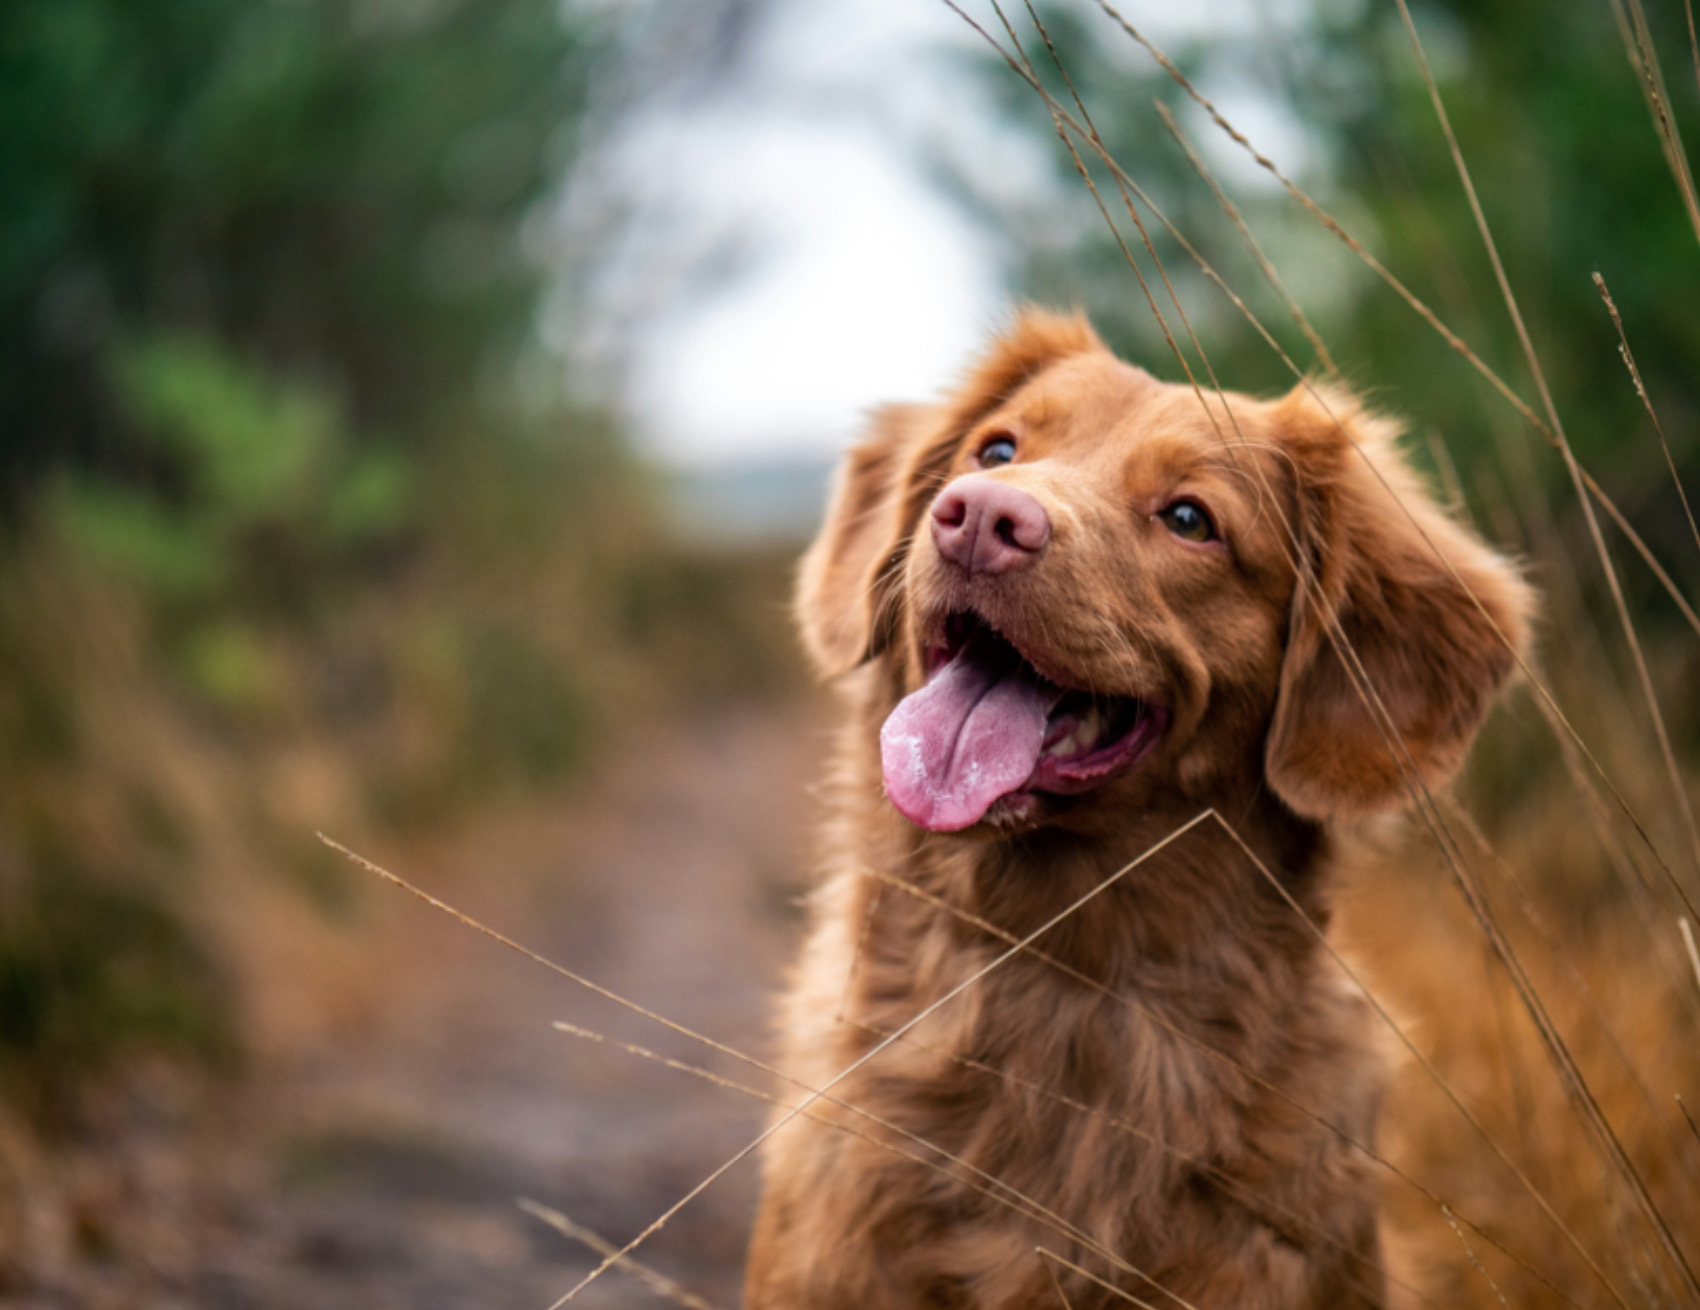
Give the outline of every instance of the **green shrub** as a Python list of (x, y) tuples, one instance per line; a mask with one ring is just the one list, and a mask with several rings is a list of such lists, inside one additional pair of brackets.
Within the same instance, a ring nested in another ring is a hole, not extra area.
[(75, 1115), (78, 1092), (123, 1057), (145, 1051), (164, 1051), (216, 1065), (227, 1065), (238, 1051), (228, 983), (195, 933), (153, 890), (122, 887), (60, 859), (47, 858), (0, 890), (6, 909), (0, 916), (0, 1090), (39, 1122), (53, 1126)]

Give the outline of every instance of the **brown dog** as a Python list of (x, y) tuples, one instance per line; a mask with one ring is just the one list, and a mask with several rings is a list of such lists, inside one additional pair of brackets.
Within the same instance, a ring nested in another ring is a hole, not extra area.
[[(797, 607), (809, 652), (849, 700), (836, 768), (828, 877), (814, 899), (814, 928), (784, 1011), (785, 1072), (828, 1094), (772, 1139), (747, 1278), (748, 1310), (1070, 1307), (1364, 1307), (1384, 1304), (1372, 1166), (1355, 1144), (1371, 1141), (1380, 1081), (1367, 1003), (1345, 983), (1308, 924), (1326, 924), (1331, 823), (1393, 808), (1452, 773), (1526, 642), (1531, 599), (1512, 567), (1431, 504), (1393, 446), (1394, 429), (1341, 394), (1300, 388), (1276, 402), (1199, 397), (1113, 358), (1082, 319), (1025, 313), (942, 407), (886, 409), (843, 469), (823, 532), (803, 563)], [(1186, 829), (1072, 912), (1125, 864)]]

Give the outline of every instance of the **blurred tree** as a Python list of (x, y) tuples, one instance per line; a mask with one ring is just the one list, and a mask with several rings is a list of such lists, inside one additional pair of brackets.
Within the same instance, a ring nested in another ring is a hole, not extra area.
[(172, 454), (145, 440), (112, 377), (113, 346), (130, 334), (172, 332), (222, 344), (259, 367), (313, 383), (346, 409), (345, 431), (426, 436), (472, 402), (481, 376), (529, 338), (543, 277), (518, 251), (518, 224), (560, 176), (573, 150), (598, 37), (589, 22), (551, 0), (16, 0), (0, 9), (0, 482), (12, 504), (53, 465), (78, 465), (111, 476), (176, 474)]
[[(1538, 12), (1518, 1), (1428, 0), (1412, 13), (1562, 418), (1580, 458), (1630, 498), (1668, 490), (1668, 475), (1618, 352), (1617, 337), (1590, 274), (1602, 272), (1617, 302), (1651, 398), (1692, 475), (1700, 470), (1692, 363), (1700, 354), (1700, 245), (1660, 146), (1622, 6), (1602, 3)], [(1327, 145), (1334, 173), (1371, 218), (1379, 254), (1533, 404), (1537, 395), (1398, 9), (1375, 5), (1336, 23), (1320, 23), (1303, 75), (1289, 81), (1290, 99)], [(1462, 376), (1447, 346), (1391, 294), (1360, 296), (1336, 333), (1377, 380), (1398, 388), (1400, 404), (1443, 433), (1482, 434), (1484, 410), (1507, 411), (1483, 386), (1435, 386), (1436, 376)], [(1677, 121), (1700, 127), (1681, 14), (1654, 30), (1656, 49), (1675, 61), (1668, 104)], [(1663, 494), (1636, 509), (1676, 509)]]

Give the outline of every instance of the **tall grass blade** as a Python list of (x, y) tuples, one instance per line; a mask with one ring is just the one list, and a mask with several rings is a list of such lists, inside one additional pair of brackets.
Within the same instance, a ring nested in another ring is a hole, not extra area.
[(1620, 353), (1631, 376), (1636, 392), (1641, 399), (1655, 430), (1671, 476), (1697, 547), (1700, 548), (1700, 531), (1663, 429), (1634, 359), (1621, 318), (1603, 277), (1597, 270), (1592, 277), (1601, 295), (1620, 338)]
[[(561, 1212), (532, 1199), (522, 1197), (515, 1202), (518, 1208), (603, 1257), (618, 1249), (613, 1244), (593, 1231), (578, 1224)], [(666, 1300), (690, 1310), (721, 1310), (717, 1306), (685, 1288), (669, 1277), (632, 1258), (621, 1261), (621, 1267)]]
[(1241, 212), (1224, 190), (1181, 128), (1166, 104), (1157, 99), (1154, 104), (1166, 127), (1199, 175), (1207, 184), (1266, 278), (1286, 306), (1295, 323), (1310, 344), (1318, 360), (1329, 375), (1339, 377), (1339, 370), (1323, 340), (1290, 292), (1251, 231)]
[(1670, 111), (1668, 95), (1641, 0), (1628, 0), (1629, 23), (1623, 23), (1620, 5), (1623, 0), (1610, 0), (1625, 35), (1626, 51), (1635, 69), (1668, 165), (1671, 171), (1697, 239), (1700, 240), (1700, 203), (1678, 127)]
[(1688, 919), (1684, 917), (1679, 919), (1679, 926), (1688, 956), (1689, 961), (1694, 971), (1697, 985), (1700, 985), (1700, 952), (1697, 948), (1694, 934)]

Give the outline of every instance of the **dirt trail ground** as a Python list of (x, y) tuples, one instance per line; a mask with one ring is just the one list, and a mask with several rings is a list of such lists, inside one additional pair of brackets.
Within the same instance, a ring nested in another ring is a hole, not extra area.
[[(257, 1090), (241, 1121), (257, 1127), (228, 1149), (227, 1172), (240, 1179), (168, 1298), (143, 1303), (274, 1308), (511, 1307), (544, 1310), (592, 1266), (588, 1252), (516, 1208), (516, 1197), (531, 1197), (622, 1243), (760, 1132), (766, 1107), (734, 1092), (551, 1028), (563, 1019), (766, 1088), (764, 1077), (594, 996), (381, 883), (361, 888), (360, 959), (370, 962), (370, 1003), (326, 1032)], [(765, 1050), (768, 1001), (795, 933), (795, 901), (806, 856), (820, 726), (795, 710), (730, 709), (622, 748), (606, 770), (564, 799), (488, 816), (451, 839), (418, 848), (365, 852), (556, 961), (679, 1022), (742, 1050)], [(644, 1247), (644, 1258), (717, 1306), (734, 1307), (758, 1174), (753, 1160), (737, 1167)], [(652, 1291), (613, 1271), (577, 1300), (585, 1307), (663, 1304)]]

